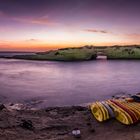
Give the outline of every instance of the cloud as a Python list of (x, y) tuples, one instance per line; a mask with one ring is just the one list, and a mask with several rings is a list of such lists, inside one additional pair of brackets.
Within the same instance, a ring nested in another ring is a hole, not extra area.
[(40, 42), (42, 40), (36, 39), (30, 38), (32, 39), (25, 40), (25, 42)]
[(135, 39), (133, 38), (138, 39), (139, 38), (140, 40), (140, 34), (138, 33), (134, 33), (130, 34), (126, 34), (126, 35), (128, 38), (132, 38)]
[(123, 34), (123, 37), (130, 41), (135, 42), (139, 42), (140, 44), (140, 34), (138, 33), (130, 33), (128, 34)]
[(84, 29), (84, 31), (88, 32), (97, 33), (102, 33), (104, 34), (111, 33), (105, 30), (90, 29)]
[(8, 19), (9, 21), (9, 19), (14, 21), (23, 23), (36, 24), (46, 24), (44, 25), (48, 24), (46, 25), (50, 24), (54, 24), (55, 23), (49, 20), (51, 19), (48, 19), (48, 16), (36, 17), (32, 18), (34, 17), (27, 17), (17, 16), (13, 16), (2, 11), (0, 11), (0, 17), (4, 19)]
[(135, 44), (140, 44), (140, 33), (129, 33), (127, 34), (125, 33), (121, 35), (123, 39), (124, 38), (127, 42), (131, 42), (132, 45), (132, 43)]
[(14, 20), (20, 22), (34, 24), (48, 24), (46, 25), (50, 24), (53, 24), (53, 22), (52, 22), (47, 18), (11, 18)]

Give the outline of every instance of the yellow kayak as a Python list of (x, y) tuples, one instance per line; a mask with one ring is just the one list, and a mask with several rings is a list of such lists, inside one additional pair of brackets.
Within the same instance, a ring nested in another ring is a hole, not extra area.
[(108, 120), (110, 118), (108, 109), (104, 106), (105, 105), (100, 102), (97, 102), (95, 103), (90, 106), (91, 110), (92, 113), (97, 120), (101, 122), (104, 121)]
[(103, 112), (104, 116), (104, 121), (108, 119), (109, 119), (109, 113), (105, 106), (100, 102), (97, 102), (98, 106), (99, 105)]
[(104, 121), (104, 115), (100, 107), (97, 103), (93, 103), (90, 107), (92, 113), (96, 119), (100, 122)]
[(133, 124), (133, 121), (131, 117), (128, 113), (118, 106), (109, 100), (107, 102), (114, 110), (115, 114), (115, 118), (120, 122), (127, 125)]
[[(132, 112), (133, 112), (133, 115), (134, 113), (136, 120), (137, 118), (137, 122), (140, 118), (140, 111), (138, 111), (136, 107), (130, 102), (121, 102), (121, 104), (127, 108)], [(118, 102), (120, 102), (119, 100)]]
[(102, 122), (114, 117), (120, 122), (123, 124), (128, 125), (136, 123), (140, 120), (140, 103), (136, 102), (132, 102), (131, 100), (131, 102), (126, 100), (121, 100), (115, 99), (117, 100), (109, 100), (101, 102), (96, 102), (90, 105), (90, 108), (93, 115), (99, 122)]

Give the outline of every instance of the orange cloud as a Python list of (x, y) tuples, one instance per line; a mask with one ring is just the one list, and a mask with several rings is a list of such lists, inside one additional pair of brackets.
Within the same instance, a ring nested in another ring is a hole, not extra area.
[(126, 34), (122, 35), (126, 38), (127, 41), (128, 39), (128, 42), (132, 42), (134, 44), (140, 44), (140, 34), (138, 33), (129, 33), (131, 34)]
[(30, 39), (24, 41), (26, 42), (41, 42), (41, 40), (32, 38)]
[(138, 33), (134, 33), (130, 34), (126, 34), (127, 37), (130, 38), (136, 39), (140, 39), (140, 34)]

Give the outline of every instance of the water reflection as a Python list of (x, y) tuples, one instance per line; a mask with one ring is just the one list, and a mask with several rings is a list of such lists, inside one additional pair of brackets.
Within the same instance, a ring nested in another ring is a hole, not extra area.
[(139, 72), (140, 66), (140, 61), (123, 61), (125, 60), (119, 61), (99, 61), (77, 62), (73, 63), (71, 62), (65, 63), (67, 62), (47, 62), (19, 60), (14, 60), (0, 59), (0, 101), (7, 102), (24, 102), (33, 101), (38, 99), (41, 103), (42, 106), (68, 105), (73, 105), (91, 102), (95, 100), (102, 100), (111, 96), (117, 94), (121, 92), (130, 93), (136, 93), (140, 91), (140, 85), (139, 87), (140, 80), (140, 76)]

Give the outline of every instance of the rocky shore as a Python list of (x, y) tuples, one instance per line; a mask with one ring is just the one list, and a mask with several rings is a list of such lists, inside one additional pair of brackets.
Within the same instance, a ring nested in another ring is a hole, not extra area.
[[(87, 140), (113, 140), (121, 140), (119, 139), (126, 140), (139, 140), (140, 136), (140, 124), (138, 124), (134, 126), (126, 126), (119, 123), (115, 120), (111, 120), (104, 123), (100, 123), (95, 120), (87, 107), (78, 106), (64, 107), (51, 107), (44, 109), (37, 109), (39, 110), (33, 109), (16, 109), (8, 107), (1, 105), (0, 108), (0, 140), (72, 140), (76, 139)], [(79, 130), (81, 134), (77, 137), (73, 134), (73, 130)]]

